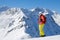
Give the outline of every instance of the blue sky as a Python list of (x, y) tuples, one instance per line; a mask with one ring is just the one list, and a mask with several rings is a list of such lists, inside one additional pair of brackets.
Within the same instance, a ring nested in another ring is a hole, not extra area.
[(47, 8), (51, 10), (54, 10), (60, 13), (60, 0), (0, 0), (0, 6), (4, 6), (5, 4), (5, 6), (14, 7), (27, 8), (34, 8), (38, 7), (43, 8)]

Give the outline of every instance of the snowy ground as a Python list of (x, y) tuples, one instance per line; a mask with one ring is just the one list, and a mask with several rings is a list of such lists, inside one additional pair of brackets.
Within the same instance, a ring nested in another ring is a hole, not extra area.
[(60, 40), (60, 35), (56, 35), (58, 36), (52, 36), (44, 37), (36, 38), (24, 39), (25, 40)]

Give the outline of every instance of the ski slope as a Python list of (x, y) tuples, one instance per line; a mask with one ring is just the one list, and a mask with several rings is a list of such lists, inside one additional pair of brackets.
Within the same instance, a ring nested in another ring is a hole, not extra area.
[[(5, 7), (1, 7), (0, 10), (1, 10), (0, 13), (0, 40), (21, 40), (19, 39), (24, 40), (29, 40), (27, 39), (32, 40), (32, 39), (35, 40), (39, 39), (37, 40), (42, 39), (40, 40), (47, 39), (52, 39), (50, 38), (57, 39), (58, 37), (58, 39), (59, 39), (60, 31), (60, 14), (59, 14), (54, 11), (48, 10), (50, 9), (40, 8), (29, 9), (19, 8), (11, 8)], [(44, 29), (46, 37), (41, 37), (43, 38), (39, 37), (38, 21), (38, 18), (40, 13), (42, 13), (46, 16), (47, 20), (46, 25), (45, 23)], [(58, 35), (56, 36), (54, 35)], [(57, 38), (54, 38), (56, 37), (57, 37)], [(3, 10), (2, 11), (2, 9), (3, 9)], [(50, 37), (49, 38), (49, 36), (50, 36)]]
[(54, 36), (44, 37), (36, 38), (24, 39), (25, 40), (60, 40), (60, 35), (56, 35), (58, 36)]

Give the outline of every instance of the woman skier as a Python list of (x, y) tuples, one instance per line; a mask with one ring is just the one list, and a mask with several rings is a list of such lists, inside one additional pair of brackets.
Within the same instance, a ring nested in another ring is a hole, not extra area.
[(45, 35), (44, 30), (44, 26), (46, 22), (46, 18), (45, 15), (41, 14), (39, 17), (39, 21), (38, 19), (39, 25), (39, 33), (40, 37), (44, 37)]

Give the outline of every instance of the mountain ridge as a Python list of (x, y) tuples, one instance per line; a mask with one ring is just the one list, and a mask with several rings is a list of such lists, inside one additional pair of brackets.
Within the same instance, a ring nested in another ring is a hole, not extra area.
[[(0, 12), (0, 29), (1, 31), (0, 32), (2, 32), (2, 34), (0, 35), (0, 39), (2, 35), (2, 38), (6, 36), (6, 40), (8, 37), (15, 37), (16, 38), (16, 35), (18, 35), (18, 37), (24, 39), (24, 38), (34, 38), (34, 37), (39, 37), (39, 29), (38, 29), (38, 18), (40, 13), (43, 13), (46, 17), (47, 18), (47, 21), (44, 27), (45, 34), (46, 36), (59, 35), (60, 33), (59, 31), (60, 31), (60, 21), (59, 21), (60, 17), (59, 14), (56, 15), (57, 14), (50, 10), (49, 9), (44, 9), (44, 8), (35, 8), (33, 11), (29, 9), (24, 9), (24, 8), (10, 8), (4, 11), (2, 11)], [(14, 33), (16, 33), (15, 35)], [(4, 29), (2, 30), (2, 29)], [(4, 33), (4, 32), (6, 32)], [(57, 16), (58, 16), (58, 17)], [(59, 17), (59, 18), (58, 18)], [(57, 19), (57, 20), (56, 20)], [(12, 35), (13, 34), (13, 35)], [(18, 34), (19, 34), (19, 35)], [(21, 36), (20, 35), (21, 35)]]

